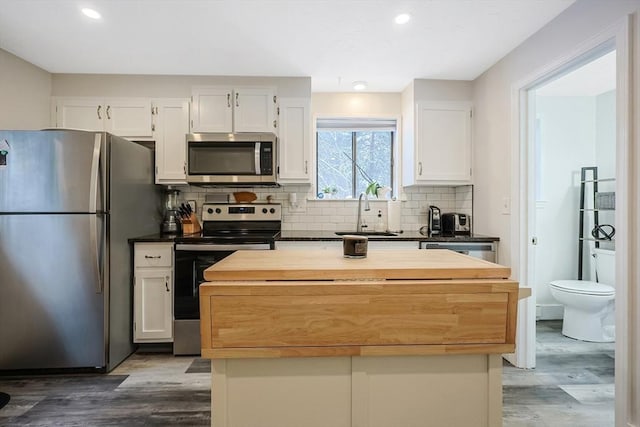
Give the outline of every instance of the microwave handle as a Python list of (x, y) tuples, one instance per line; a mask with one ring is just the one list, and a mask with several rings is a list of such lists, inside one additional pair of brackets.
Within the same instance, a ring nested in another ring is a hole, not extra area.
[(261, 143), (256, 141), (254, 149), (254, 154), (255, 170), (257, 175), (261, 175), (262, 174), (261, 169), (260, 159), (261, 155)]

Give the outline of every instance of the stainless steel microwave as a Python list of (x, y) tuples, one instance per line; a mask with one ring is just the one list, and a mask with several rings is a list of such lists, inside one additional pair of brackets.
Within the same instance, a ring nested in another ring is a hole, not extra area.
[(275, 184), (277, 171), (276, 162), (276, 150), (277, 136), (272, 133), (244, 133), (240, 134), (218, 133), (198, 133), (187, 135), (186, 147), (187, 151), (187, 182), (196, 184), (227, 185), (239, 184), (248, 185), (252, 184), (259, 185)]

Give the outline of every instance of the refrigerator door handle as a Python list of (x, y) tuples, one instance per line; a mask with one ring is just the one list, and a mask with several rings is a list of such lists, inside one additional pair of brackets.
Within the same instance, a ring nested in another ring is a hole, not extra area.
[(101, 271), (100, 254), (98, 236), (98, 230), (97, 215), (90, 215), (90, 242), (91, 246), (92, 258), (94, 260), (94, 264), (96, 276), (96, 293), (100, 295), (103, 291), (103, 283)]
[(99, 164), (101, 149), (101, 133), (95, 133), (94, 147), (92, 159), (90, 179), (89, 204), (90, 212), (95, 214), (97, 207), (98, 182), (99, 170)]

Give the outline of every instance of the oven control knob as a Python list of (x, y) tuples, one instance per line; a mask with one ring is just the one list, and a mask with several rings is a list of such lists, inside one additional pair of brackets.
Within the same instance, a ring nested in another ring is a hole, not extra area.
[(267, 212), (267, 208), (263, 208), (262, 211), (263, 214), (266, 214)]
[(276, 213), (275, 212), (275, 208), (272, 208), (268, 211), (272, 214)]
[(216, 208), (215, 212), (218, 214), (222, 213), (221, 212), (221, 209), (220, 208)]
[(210, 214), (213, 214), (213, 209), (212, 208), (208, 208), (207, 212)]

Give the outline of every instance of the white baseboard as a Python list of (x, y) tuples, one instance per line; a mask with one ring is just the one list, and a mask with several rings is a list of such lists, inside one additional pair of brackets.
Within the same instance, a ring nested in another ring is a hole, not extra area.
[(563, 304), (538, 304), (536, 307), (536, 320), (559, 320), (563, 319), (564, 309)]

